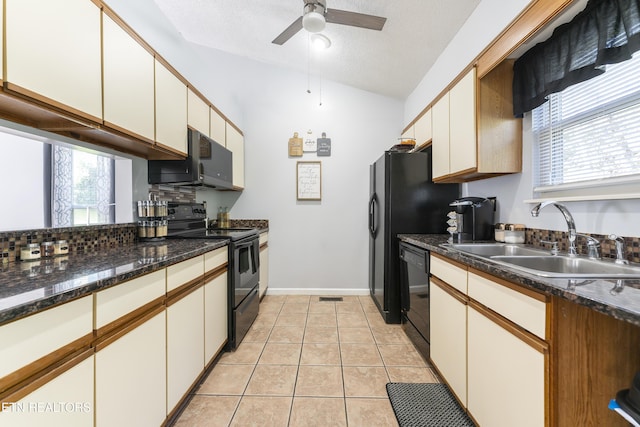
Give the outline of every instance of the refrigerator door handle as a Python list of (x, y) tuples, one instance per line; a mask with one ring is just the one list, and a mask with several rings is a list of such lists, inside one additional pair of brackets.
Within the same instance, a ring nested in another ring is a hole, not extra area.
[(376, 207), (378, 202), (377, 201), (377, 197), (375, 194), (371, 196), (369, 204), (369, 230), (372, 237), (375, 237), (378, 227), (377, 228), (378, 223), (377, 218), (377, 211)]

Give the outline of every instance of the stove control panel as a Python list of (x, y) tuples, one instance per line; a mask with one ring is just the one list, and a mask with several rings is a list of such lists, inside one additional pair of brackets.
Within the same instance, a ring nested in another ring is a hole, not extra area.
[(204, 219), (207, 217), (206, 210), (206, 205), (202, 203), (184, 203), (168, 202), (168, 220), (183, 220)]

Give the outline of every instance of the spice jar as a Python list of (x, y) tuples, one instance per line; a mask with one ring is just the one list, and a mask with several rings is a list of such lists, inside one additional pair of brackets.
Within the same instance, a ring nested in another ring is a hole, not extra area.
[(20, 254), (20, 259), (23, 261), (37, 260), (41, 258), (41, 252), (40, 245), (36, 243), (31, 243), (21, 247)]
[(40, 249), (41, 249), (41, 257), (52, 257), (54, 254), (55, 249), (54, 247), (54, 243), (49, 241), (45, 242), (42, 242)]
[(69, 251), (69, 247), (68, 244), (66, 240), (59, 240), (54, 243), (54, 255), (56, 256), (63, 255), (67, 255)]
[(505, 242), (505, 228), (506, 228), (504, 223), (496, 223), (495, 226), (495, 240), (498, 242)]
[(525, 226), (522, 224), (506, 224), (505, 229), (504, 241), (507, 243), (525, 243)]

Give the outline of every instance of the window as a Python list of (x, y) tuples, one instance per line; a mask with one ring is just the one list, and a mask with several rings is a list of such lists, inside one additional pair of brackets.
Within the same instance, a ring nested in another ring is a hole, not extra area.
[(8, 182), (3, 188), (3, 204), (12, 208), (0, 209), (0, 231), (11, 231), (94, 224), (125, 224), (133, 222), (133, 211), (132, 206), (133, 192), (137, 185), (146, 197), (147, 185), (145, 177), (135, 180), (133, 174), (133, 163), (137, 164), (138, 169), (146, 167), (146, 160), (126, 157), (120, 154), (61, 136), (0, 120), (0, 169)]
[(66, 227), (78, 225), (106, 224), (114, 223), (115, 213), (114, 171), (115, 167), (113, 158), (91, 152), (55, 144), (51, 147), (52, 169), (52, 227)]
[(557, 191), (569, 188), (583, 188), (633, 182), (640, 182), (640, 78), (640, 54), (636, 54), (631, 60), (607, 66), (607, 71), (599, 76), (549, 96), (549, 100), (532, 111), (532, 124), (535, 162), (534, 191), (539, 192)]

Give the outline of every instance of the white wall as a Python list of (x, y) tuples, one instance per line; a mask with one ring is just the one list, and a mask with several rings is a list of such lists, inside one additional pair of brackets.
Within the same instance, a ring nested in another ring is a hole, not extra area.
[[(479, 5), (436, 63), (405, 102), (404, 111), (404, 126), (408, 123), (448, 85), (450, 81), (458, 75), (528, 4), (529, 0), (521, 0), (506, 2), (498, 0), (483, 0)], [(551, 206), (544, 209), (538, 218), (532, 218), (529, 212), (533, 205), (522, 202), (532, 198), (532, 156), (530, 123), (527, 119), (523, 121), (523, 169), (522, 173), (468, 183), (463, 186), (463, 194), (477, 196), (497, 196), (499, 210), (495, 221), (517, 223), (523, 223), (532, 228), (559, 230), (566, 230), (566, 224), (560, 212)], [(640, 200), (614, 200), (601, 202), (566, 202), (567, 206), (573, 215), (579, 232), (603, 234), (614, 233), (625, 236), (640, 236), (640, 221), (637, 221), (637, 214), (640, 210)]]
[[(311, 85), (312, 94), (307, 94), (307, 75), (260, 63), (185, 42), (173, 29), (151, 0), (132, 2), (124, 0), (110, 0), (109, 5), (181, 73), (243, 130), (245, 138), (245, 191), (241, 194), (198, 189), (196, 197), (198, 201), (207, 201), (209, 217), (214, 217), (219, 205), (231, 207), (231, 218), (269, 219), (270, 223), (269, 243), (270, 251), (270, 289), (286, 289), (288, 293), (297, 290), (342, 293), (366, 293), (368, 288), (368, 251), (367, 208), (369, 185), (369, 167), (385, 150), (396, 143), (402, 118), (402, 102), (327, 81), (322, 82), (323, 107), (319, 107), (318, 77), (313, 77)], [(322, 202), (297, 202), (296, 197), (296, 160), (322, 160)], [(318, 136), (324, 131), (332, 141), (331, 157), (317, 158), (315, 154), (307, 154), (302, 158), (288, 158), (288, 139), (296, 132), (303, 136), (309, 128)]]

